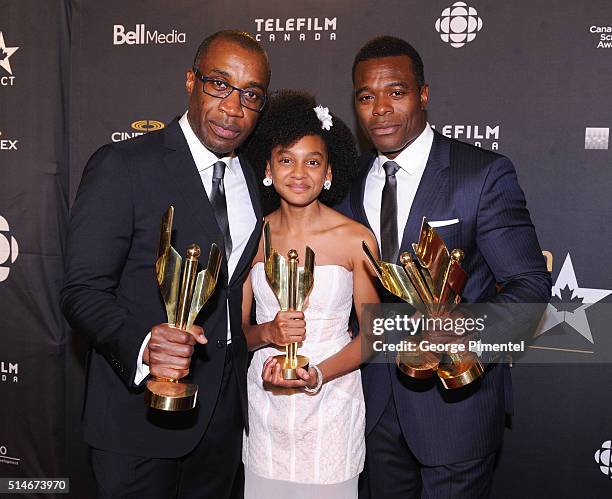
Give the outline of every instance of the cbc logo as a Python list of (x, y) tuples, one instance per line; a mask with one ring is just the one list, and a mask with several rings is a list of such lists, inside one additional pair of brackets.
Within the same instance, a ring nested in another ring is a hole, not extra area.
[(467, 6), (466, 2), (458, 1), (451, 6), (444, 9), (435, 24), (435, 28), (440, 34), (442, 41), (449, 44), (453, 47), (458, 48), (462, 47), (467, 43), (472, 41), (476, 38), (476, 33), (482, 29), (483, 23), (475, 8)]
[(9, 229), (9, 225), (7, 221), (4, 217), (0, 216), (0, 282), (1, 282), (7, 279), (10, 271), (9, 265), (15, 262), (18, 256), (18, 244), (15, 238), (8, 234)]
[(601, 472), (612, 479), (612, 473), (611, 469), (612, 465), (612, 457), (611, 453), (612, 441), (608, 440), (603, 443), (600, 449), (597, 450), (594, 456), (595, 460), (599, 465)]

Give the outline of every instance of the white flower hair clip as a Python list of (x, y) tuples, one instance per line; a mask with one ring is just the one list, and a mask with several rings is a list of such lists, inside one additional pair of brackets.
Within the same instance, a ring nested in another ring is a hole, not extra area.
[(330, 113), (328, 108), (320, 105), (314, 108), (313, 108), (318, 118), (321, 122), (321, 128), (325, 130), (329, 130), (333, 125), (332, 117)]

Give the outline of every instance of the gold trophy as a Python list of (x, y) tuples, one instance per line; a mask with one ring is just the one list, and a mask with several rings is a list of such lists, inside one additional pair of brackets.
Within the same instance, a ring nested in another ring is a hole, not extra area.
[[(286, 259), (272, 248), (269, 224), (267, 221), (264, 226), (264, 262), (266, 278), (279, 303), (281, 311), (302, 311), (314, 284), (314, 267), (315, 255), (311, 248), (307, 246), (305, 250), (305, 258), (303, 270), (298, 269), (298, 252), (292, 248), (289, 252)], [(281, 365), (283, 379), (288, 380), (298, 380), (297, 368), (309, 369), (309, 358), (297, 354), (299, 343), (292, 343), (285, 346), (285, 354), (274, 356)]]
[[(171, 205), (162, 217), (160, 239), (156, 269), (157, 282), (164, 301), (169, 324), (182, 330), (189, 331), (201, 309), (213, 293), (216, 285), (221, 263), (221, 254), (217, 245), (212, 243), (207, 268), (197, 273), (200, 246), (192, 243), (187, 249), (187, 257), (183, 266), (181, 256), (171, 245), (171, 238), (174, 210)], [(145, 400), (149, 407), (166, 411), (183, 411), (192, 409), (196, 406), (198, 386), (184, 378), (179, 380), (153, 377), (146, 382)]]
[[(388, 291), (411, 305), (426, 317), (442, 317), (450, 313), (461, 302), (461, 294), (467, 280), (467, 274), (460, 265), (464, 255), (461, 250), (455, 249), (450, 252), (442, 239), (423, 217), (419, 241), (412, 246), (417, 260), (414, 262), (409, 252), (405, 252), (400, 255), (402, 266), (376, 260), (366, 243), (363, 241), (363, 249), (382, 284)], [(448, 353), (449, 362), (442, 363), (439, 355), (416, 348), (415, 352), (399, 352), (397, 358), (397, 364), (400, 370), (409, 376), (421, 379), (430, 377), (436, 372), (446, 390), (465, 386), (481, 376), (484, 369), (477, 355), (472, 352)]]
[[(402, 254), (402, 261), (406, 261), (404, 267), (376, 259), (365, 241), (361, 244), (367, 257), (383, 286), (387, 290), (412, 306), (418, 311), (425, 316), (429, 315), (433, 301), (433, 297), (421, 278), (416, 278), (417, 268), (412, 261), (404, 258), (408, 253)], [(403, 362), (399, 362), (400, 357), (398, 353), (398, 366), (406, 374), (414, 378), (421, 379), (431, 378), (437, 370), (439, 363), (439, 357), (431, 352), (419, 350), (419, 342), (409, 341), (413, 345), (414, 351), (403, 352), (401, 358)]]

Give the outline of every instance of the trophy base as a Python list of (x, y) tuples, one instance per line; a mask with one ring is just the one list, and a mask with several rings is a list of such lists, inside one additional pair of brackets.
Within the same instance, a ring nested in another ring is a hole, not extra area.
[(193, 409), (196, 405), (198, 388), (197, 384), (182, 380), (175, 381), (154, 379), (147, 380), (145, 392), (145, 403), (151, 408), (172, 412), (185, 411)]
[(464, 387), (477, 379), (484, 373), (484, 368), (477, 355), (472, 353), (457, 355), (452, 356), (452, 362), (446, 364), (441, 364), (438, 369), (438, 374), (445, 389), (452, 389)]
[(297, 355), (297, 362), (292, 364), (287, 360), (285, 355), (278, 355), (274, 357), (280, 364), (282, 373), (283, 379), (288, 380), (295, 380), (300, 379), (297, 373), (297, 369), (302, 368), (308, 371), (309, 367), (309, 359), (306, 357), (301, 355)]
[(427, 379), (433, 376), (437, 371), (439, 363), (439, 358), (433, 354), (426, 352), (398, 352), (396, 359), (396, 364), (401, 372), (412, 378), (419, 379)]

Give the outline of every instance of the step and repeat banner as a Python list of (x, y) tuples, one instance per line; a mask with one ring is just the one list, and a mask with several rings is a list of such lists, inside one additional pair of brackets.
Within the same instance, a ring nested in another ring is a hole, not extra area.
[(159, 129), (186, 110), (185, 74), (202, 39), (217, 30), (231, 28), (251, 32), (267, 49), (272, 67), (271, 88), (305, 89), (352, 126), (364, 150), (367, 146), (356, 128), (352, 102), (351, 66), (356, 52), (365, 40), (388, 33), (408, 40), (421, 52), (430, 89), (429, 122), (442, 134), (504, 154), (512, 158), (553, 277), (553, 296), (532, 347), (513, 369), (514, 403), (496, 473), (493, 498), (612, 497), (610, 364), (592, 362), (611, 331), (604, 308), (612, 301), (612, 268), (609, 264), (612, 239), (612, 143), (612, 5), (609, 0), (573, 1), (517, 0), (510, 2), (431, 0), (336, 0), (231, 2), (195, 0), (0, 0), (0, 477), (70, 477), (73, 497), (91, 497), (92, 477), (79, 426), (87, 348), (65, 325), (58, 306), (66, 219), (87, 160), (100, 145), (129, 139)]

